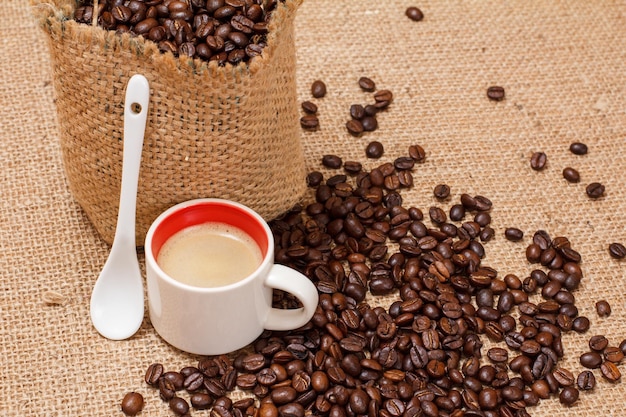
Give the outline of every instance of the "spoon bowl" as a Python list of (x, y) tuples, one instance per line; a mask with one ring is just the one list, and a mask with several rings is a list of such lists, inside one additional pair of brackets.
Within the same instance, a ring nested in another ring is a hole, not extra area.
[(149, 100), (149, 84), (144, 76), (137, 74), (130, 79), (127, 85), (124, 106), (123, 155), (122, 176), (119, 209), (115, 235), (109, 256), (93, 288), (90, 303), (90, 316), (93, 325), (102, 336), (114, 340), (124, 340), (134, 335), (141, 325), (144, 315), (144, 296), (143, 281), (137, 256), (135, 234), (136, 204), (139, 174)]

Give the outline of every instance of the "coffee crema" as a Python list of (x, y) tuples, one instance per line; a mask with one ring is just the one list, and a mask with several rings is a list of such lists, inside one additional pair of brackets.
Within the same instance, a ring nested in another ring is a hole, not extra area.
[(167, 240), (159, 252), (157, 262), (163, 271), (172, 278), (182, 283), (198, 287), (222, 287), (240, 281), (254, 272), (261, 263), (263, 258), (261, 250), (253, 239), (241, 229), (225, 223), (205, 223), (186, 228), (176, 233)]

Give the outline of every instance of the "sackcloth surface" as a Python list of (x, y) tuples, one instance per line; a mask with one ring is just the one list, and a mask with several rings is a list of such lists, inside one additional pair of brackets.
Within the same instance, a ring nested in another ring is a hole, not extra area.
[[(447, 210), (464, 193), (484, 195), (493, 201), (492, 215), (496, 238), (485, 245), (487, 255), (482, 264), (525, 278), (533, 267), (526, 261), (524, 251), (534, 231), (542, 228), (554, 236), (567, 236), (583, 258), (584, 281), (575, 293), (580, 312), (590, 318), (593, 325), (587, 335), (568, 333), (564, 338), (566, 355), (561, 364), (577, 373), (582, 369), (577, 360), (592, 334), (605, 334), (614, 346), (626, 337), (626, 261), (613, 260), (606, 249), (611, 242), (626, 242), (626, 4), (622, 1), (442, 1), (372, 0), (352, 1), (308, 0), (300, 7), (296, 23), (298, 99), (311, 99), (310, 84), (319, 78), (327, 84), (328, 94), (318, 101), (321, 129), (301, 134), (309, 170), (320, 169), (321, 156), (329, 153), (364, 162), (366, 169), (407, 154), (408, 145), (419, 144), (426, 150), (427, 161), (414, 169), (415, 187), (402, 193), (406, 203), (426, 211), (435, 204)], [(89, 295), (109, 250), (72, 197), (65, 180), (59, 144), (50, 62), (45, 39), (25, 0), (2, 0), (0, 11), (0, 414), (8, 416), (122, 416), (119, 405), (126, 391), (139, 391), (147, 401), (141, 416), (169, 416), (172, 412), (142, 380), (147, 365), (157, 360), (171, 370), (195, 364), (198, 358), (173, 349), (160, 339), (146, 318), (139, 332), (128, 341), (108, 341), (97, 334), (89, 320)], [(528, 410), (535, 417), (626, 415), (626, 384), (610, 384), (597, 373), (598, 385), (593, 392), (583, 392), (574, 407), (566, 408), (551, 398)], [(391, 89), (395, 99), (387, 111), (378, 115), (379, 129), (355, 139), (345, 131), (350, 104), (372, 102), (371, 94), (361, 91), (356, 82), (361, 75), (371, 77), (379, 88)], [(373, 139), (385, 144), (385, 155), (379, 161), (367, 160), (363, 148)], [(595, 180), (607, 186), (605, 196), (593, 201), (585, 195), (585, 185)], [(529, 158), (537, 150), (548, 155), (547, 168), (539, 173), (530, 169)], [(439, 204), (433, 197), (432, 188), (441, 182), (451, 186), (451, 199)], [(614, 310), (609, 318), (598, 318), (593, 306), (598, 299), (608, 299)], [(504, 240), (504, 228), (514, 225), (527, 233), (521, 243)], [(495, 84), (506, 89), (506, 99), (500, 103), (487, 100), (486, 89)], [(567, 184), (560, 172), (569, 165), (581, 172), (581, 183)], [(408, 6), (417, 5), (425, 14), (424, 21), (412, 22), (403, 14)], [(567, 149), (573, 141), (582, 141), (589, 146), (589, 154), (576, 157)], [(63, 296), (60, 304), (45, 303), (50, 290)], [(390, 299), (373, 300), (384, 305)]]

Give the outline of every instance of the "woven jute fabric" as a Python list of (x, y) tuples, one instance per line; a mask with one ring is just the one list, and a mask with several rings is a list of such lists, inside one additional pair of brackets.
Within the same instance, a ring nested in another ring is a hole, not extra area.
[(192, 198), (217, 197), (238, 201), (256, 210), (266, 219), (271, 219), (288, 209), (300, 199), (306, 185), (303, 179), (304, 161), (297, 120), (296, 61), (293, 22), (300, 1), (281, 2), (270, 18), (267, 44), (262, 55), (247, 65), (221, 65), (160, 53), (156, 43), (72, 21), (74, 0), (65, 0), (54, 6), (44, 1), (37, 0), (32, 2), (49, 41), (60, 133), (60, 140), (66, 175), (73, 194), (104, 239), (111, 244), (115, 230), (121, 178), (124, 94), (126, 84), (133, 74), (142, 73), (150, 82), (151, 92), (138, 192), (136, 233), (138, 245), (142, 245), (147, 229), (160, 212), (175, 204)]
[[(577, 374), (583, 369), (578, 361), (591, 335), (604, 334), (614, 346), (626, 337), (626, 262), (612, 259), (606, 249), (611, 242), (626, 242), (626, 93), (626, 4), (616, 1), (437, 1), (371, 0), (353, 1), (307, 0), (299, 7), (295, 23), (297, 101), (312, 100), (319, 106), (320, 130), (300, 132), (307, 170), (322, 170), (327, 177), (338, 172), (321, 168), (320, 160), (327, 153), (362, 162), (367, 169), (407, 154), (408, 145), (419, 144), (426, 150), (426, 161), (414, 168), (415, 187), (401, 191), (405, 206), (450, 208), (463, 193), (484, 195), (493, 201), (491, 215), (496, 237), (485, 245), (483, 264), (497, 269), (500, 277), (512, 273), (524, 278), (536, 267), (525, 260), (525, 249), (535, 230), (544, 229), (554, 236), (567, 236), (582, 258), (584, 277), (575, 294), (580, 314), (590, 317), (592, 327), (587, 334), (566, 333), (563, 339), (565, 355), (559, 364)], [(62, 140), (68, 116), (80, 117), (81, 107), (58, 109), (58, 76), (45, 32), (34, 14), (42, 14), (43, 4), (34, 12), (24, 0), (3, 0), (0, 9), (0, 142), (1, 197), (0, 212), (0, 413), (9, 416), (121, 416), (120, 401), (127, 391), (139, 391), (147, 402), (140, 416), (172, 416), (172, 412), (142, 380), (146, 367), (155, 360), (172, 370), (195, 364), (198, 358), (173, 349), (157, 336), (147, 317), (137, 335), (126, 341), (109, 341), (98, 335), (89, 321), (89, 296), (110, 249), (80, 204), (65, 173)], [(595, 369), (598, 385), (592, 392), (583, 392), (574, 407), (565, 408), (553, 397), (528, 410), (533, 417), (625, 416), (626, 383), (609, 384)], [(389, 108), (378, 115), (379, 129), (356, 138), (345, 132), (351, 103), (373, 103), (372, 94), (361, 91), (356, 80), (365, 75), (395, 95)], [(109, 87), (91, 83), (88, 92), (109, 88), (117, 92), (109, 110), (120, 115), (125, 76)], [(158, 116), (151, 112), (152, 129), (162, 129), (161, 137), (184, 141), (180, 126), (153, 126)], [(380, 160), (367, 160), (363, 150), (371, 140), (381, 141), (386, 151)], [(607, 186), (604, 197), (593, 201), (585, 195), (585, 185), (597, 180)], [(538, 173), (529, 168), (529, 157), (537, 150), (548, 155), (547, 167)], [(325, 81), (329, 92), (323, 99), (311, 99), (310, 85), (317, 78)], [(492, 84), (506, 89), (506, 99), (500, 102), (488, 101), (485, 90)], [(433, 197), (433, 187), (441, 182), (451, 186), (451, 197), (441, 203)], [(508, 242), (503, 236), (505, 227), (515, 226), (526, 232), (522, 242)], [(593, 307), (600, 298), (608, 300), (614, 310), (608, 318), (599, 318)], [(567, 184), (560, 172), (569, 165), (581, 173), (581, 183)], [(410, 5), (420, 6), (425, 18), (413, 23), (403, 14)], [(590, 147), (587, 155), (577, 156), (567, 150), (573, 141), (582, 141)], [(389, 305), (398, 295), (367, 298), (371, 304)], [(173, 154), (181, 164), (201, 151), (187, 147), (188, 153)], [(120, 125), (89, 125), (110, 136)], [(160, 92), (157, 77), (152, 75), (153, 96)], [(73, 66), (89, 65), (77, 54)], [(114, 145), (109, 155), (120, 155), (120, 145)], [(181, 85), (177, 95), (192, 93)], [(56, 293), (56, 303), (45, 302)], [(258, 197), (272, 205), (271, 197)], [(313, 198), (307, 191), (302, 201)], [(269, 152), (262, 144), (257, 151)]]

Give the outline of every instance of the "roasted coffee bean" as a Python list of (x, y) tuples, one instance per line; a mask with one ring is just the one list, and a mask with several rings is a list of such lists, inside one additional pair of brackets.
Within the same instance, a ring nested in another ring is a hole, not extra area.
[(302, 128), (310, 130), (314, 130), (318, 128), (319, 126), (319, 120), (317, 116), (313, 114), (308, 114), (306, 115), (301, 117), (300, 120), (300, 124)]
[(598, 182), (593, 182), (586, 186), (586, 192), (587, 196), (593, 199), (597, 199), (603, 196), (605, 192), (605, 186), (602, 184)]
[(374, 106), (378, 108), (384, 108), (388, 106), (391, 102), (393, 98), (393, 95), (391, 91), (386, 89), (384, 90), (380, 90), (374, 93), (374, 99), (376, 103)]
[(320, 80), (317, 80), (312, 83), (311, 88), (311, 95), (315, 98), (321, 98), (325, 96), (327, 92), (326, 86), (324, 82)]
[(335, 155), (327, 154), (329, 155), (324, 155), (322, 158), (322, 163), (325, 167), (333, 169), (337, 169), (341, 167), (343, 163), (342, 159), (339, 156)]
[(422, 146), (418, 145), (411, 145), (408, 150), (409, 156), (414, 159), (417, 163), (422, 163), (425, 161), (426, 157), (425, 151)]
[(503, 87), (499, 86), (489, 86), (487, 90), (487, 96), (490, 100), (495, 101), (500, 101), (504, 100), (505, 96), (505, 91)]
[(121, 404), (121, 408), (124, 413), (129, 416), (134, 416), (138, 414), (143, 408), (144, 404), (144, 399), (142, 395), (138, 393), (134, 392), (128, 392), (123, 398)]
[(353, 119), (358, 120), (359, 120), (366, 116), (365, 109), (363, 105), (359, 104), (354, 104), (350, 106), (350, 114)]
[(424, 16), (421, 10), (415, 6), (411, 6), (406, 9), (405, 14), (410, 20), (415, 21), (419, 21), (423, 20)]
[(580, 373), (577, 378), (576, 383), (577, 387), (581, 390), (590, 390), (594, 389), (596, 384), (596, 380), (594, 375), (592, 371), (586, 370)]
[(308, 186), (313, 187), (317, 187), (323, 180), (323, 175), (321, 172), (317, 171), (312, 171), (314, 172), (310, 172), (307, 176), (307, 182)]
[(591, 369), (599, 368), (603, 361), (602, 357), (599, 353), (595, 352), (585, 352), (580, 357), (580, 364), (585, 367)]
[(616, 364), (612, 362), (606, 361), (600, 365), (600, 369), (603, 377), (610, 382), (618, 382), (621, 378), (621, 373)]
[(350, 134), (354, 136), (358, 136), (362, 134), (365, 130), (363, 123), (359, 120), (355, 119), (352, 119), (347, 122), (346, 123), (346, 128)]
[(436, 224), (442, 224), (446, 222), (447, 218), (446, 214), (441, 208), (437, 207), (430, 207), (429, 210), (429, 216), (432, 222)]
[(571, 143), (569, 148), (572, 153), (576, 155), (583, 155), (587, 154), (588, 150), (588, 148), (586, 144), (579, 142), (574, 142), (572, 143)]
[(377, 141), (371, 141), (367, 146), (365, 151), (366, 155), (368, 158), (377, 159), (383, 156), (384, 150), (383, 144)]
[(201, 392), (191, 394), (190, 399), (191, 406), (195, 409), (200, 410), (208, 409), (213, 403), (213, 398), (209, 394)]
[(578, 400), (579, 396), (579, 391), (574, 387), (569, 386), (564, 388), (563, 389), (559, 395), (559, 401), (563, 404), (568, 406), (572, 405)]
[(608, 248), (610, 256), (616, 259), (622, 259), (626, 258), (626, 247), (621, 243), (616, 243), (611, 243)]
[(546, 165), (547, 161), (547, 155), (543, 152), (536, 152), (534, 153), (533, 153), (530, 159), (530, 165), (533, 170), (539, 171), (544, 169)]
[(606, 347), (603, 353), (603, 356), (606, 361), (609, 361), (617, 364), (621, 362), (624, 358), (624, 354), (619, 347), (609, 346), (607, 347)]
[(317, 113), (318, 109), (318, 108), (316, 104), (310, 101), (305, 101), (301, 103), (301, 106), (304, 112), (309, 114), (313, 114)]
[(172, 411), (176, 414), (181, 416), (187, 414), (189, 410), (189, 405), (186, 400), (180, 397), (176, 396), (169, 400), (169, 406)]
[(365, 116), (358, 122), (360, 122), (364, 132), (370, 132), (376, 130), (378, 127), (378, 123), (376, 118), (372, 116)]
[(569, 182), (572, 183), (576, 183), (580, 182), (580, 175), (578, 171), (573, 168), (569, 167), (567, 167), (563, 169), (562, 174), (564, 178), (565, 179)]
[(434, 197), (440, 200), (444, 200), (449, 197), (450, 193), (450, 188), (448, 185), (444, 184), (440, 184), (436, 185), (433, 191)]
[(576, 381), (573, 373), (567, 369), (563, 368), (558, 368), (553, 371), (553, 375), (561, 387), (573, 386)]
[(494, 362), (499, 363), (508, 361), (508, 352), (506, 349), (494, 347), (488, 350), (487, 354), (488, 358)]
[(523, 235), (524, 235), (523, 231), (517, 228), (513, 227), (508, 227), (507, 229), (506, 227), (504, 234), (507, 240), (515, 242), (523, 239)]
[(132, 16), (133, 13), (131, 9), (123, 5), (119, 5), (121, 6), (116, 6), (111, 9), (111, 13), (114, 19), (119, 22), (124, 23), (128, 22)]
[(160, 378), (164, 371), (163, 365), (159, 363), (152, 363), (148, 368), (145, 374), (145, 378), (144, 379), (147, 384), (153, 386), (157, 386)]
[(599, 317), (606, 317), (610, 316), (611, 312), (611, 307), (609, 303), (605, 300), (600, 300), (595, 303), (595, 305), (596, 311)]
[(588, 343), (591, 350), (599, 352), (603, 351), (608, 345), (609, 343), (608, 339), (605, 336), (601, 335), (595, 335), (590, 338)]
[(360, 77), (358, 81), (359, 87), (364, 91), (368, 92), (372, 92), (376, 90), (376, 87), (374, 81), (367, 77)]
[(588, 318), (584, 316), (580, 316), (575, 319), (574, 319), (572, 327), (573, 330), (579, 333), (584, 333), (588, 330), (590, 326), (590, 322)]

